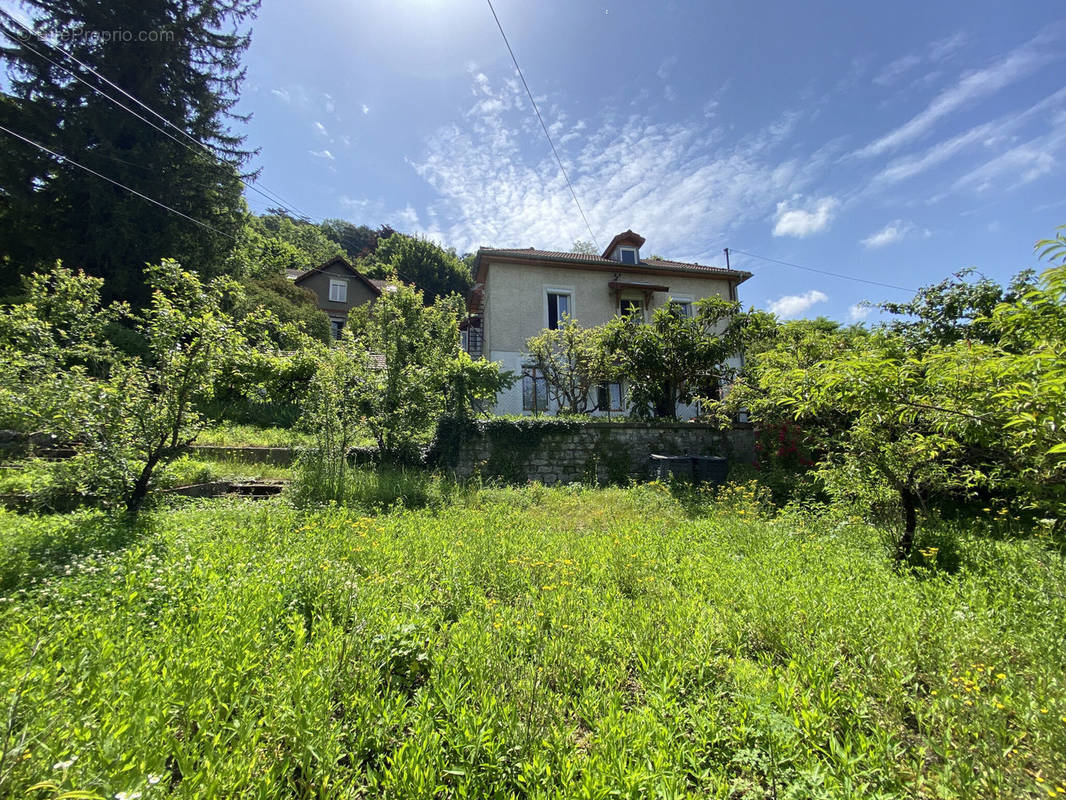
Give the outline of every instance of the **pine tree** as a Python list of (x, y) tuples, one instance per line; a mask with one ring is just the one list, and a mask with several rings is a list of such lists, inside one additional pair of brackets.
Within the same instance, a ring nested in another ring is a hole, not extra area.
[[(243, 148), (244, 137), (231, 131), (231, 125), (248, 119), (233, 112), (244, 73), (240, 58), (250, 43), (250, 24), (260, 0), (26, 0), (34, 32), (46, 41), (24, 31), (9, 15), (0, 15), (2, 54), (9, 64), (11, 94), (0, 98), (0, 124), (212, 227), (216, 234), (3, 133), (6, 162), (0, 170), (0, 255), (10, 279), (59, 260), (104, 278), (106, 296), (145, 301), (144, 265), (172, 257), (206, 275), (220, 271), (242, 221), (240, 171), (252, 153)], [(72, 61), (52, 45), (69, 53), (213, 150), (214, 156)], [(41, 56), (67, 68), (171, 133), (178, 142), (149, 126)]]

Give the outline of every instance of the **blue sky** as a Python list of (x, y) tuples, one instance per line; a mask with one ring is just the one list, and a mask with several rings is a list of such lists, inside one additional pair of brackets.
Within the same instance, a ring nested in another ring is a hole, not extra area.
[[(1060, 2), (735, 3), (496, 0), (496, 7), (601, 246), (615, 233), (630, 227), (647, 237), (646, 253), (719, 265), (724, 246), (909, 288), (932, 282), (968, 265), (1001, 282), (1033, 262), (1031, 245), (1066, 220), (1066, 13)], [(366, 0), (350, 4), (310, 0), (290, 4), (266, 0), (255, 28), (242, 109), (255, 114), (248, 128), (265, 184), (314, 218), (334, 216), (426, 234), (464, 252), (482, 245), (569, 249), (574, 239), (589, 239), (483, 0)], [(857, 301), (907, 298), (906, 293), (820, 276), (738, 255), (732, 262), (756, 273), (740, 290), (744, 303), (776, 309), (785, 316), (826, 314), (844, 320), (861, 316)]]
[[(1000, 282), (1034, 263), (1032, 244), (1066, 221), (1066, 11), (1060, 0), (1041, 2), (765, 2), (495, 0), (495, 5), (601, 246), (628, 227), (647, 237), (644, 254), (722, 265), (724, 247), (903, 287), (916, 288), (970, 265)], [(361, 0), (357, 3), (264, 0), (254, 33), (239, 110), (254, 115), (245, 129), (263, 184), (315, 219), (338, 217), (429, 236), (462, 252), (484, 245), (569, 249), (576, 239), (589, 239), (484, 0)], [(741, 301), (791, 317), (824, 314), (843, 320), (877, 317), (855, 305), (863, 300), (906, 299), (909, 293), (851, 282), (735, 254), (732, 264), (756, 273), (741, 289)], [(249, 206), (261, 212), (269, 203), (250, 193)]]

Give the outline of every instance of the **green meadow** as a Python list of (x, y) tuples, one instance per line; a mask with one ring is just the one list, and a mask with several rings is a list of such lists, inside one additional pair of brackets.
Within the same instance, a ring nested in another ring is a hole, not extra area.
[(39, 517), (0, 511), (0, 675), (4, 691), (0, 794), (10, 797), (517, 798), (1057, 797), (1066, 795), (1066, 570), (1049, 541), (939, 528), (922, 541), (916, 565), (896, 570), (882, 533), (845, 518), (766, 514), (753, 491), (736, 486), (715, 500), (650, 485), (625, 489), (543, 488), (460, 490), (419, 510), (294, 509), (283, 501), (208, 501), (146, 513), (134, 527), (93, 511)]

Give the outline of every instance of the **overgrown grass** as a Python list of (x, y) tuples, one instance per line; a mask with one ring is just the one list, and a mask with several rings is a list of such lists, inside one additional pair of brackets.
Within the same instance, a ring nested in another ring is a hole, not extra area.
[[(166, 488), (213, 481), (247, 479), (280, 480), (291, 478), (293, 468), (264, 463), (252, 463), (234, 460), (215, 460), (183, 456), (162, 467), (155, 479), (157, 487)], [(35, 459), (0, 468), (0, 494), (11, 494), (38, 495), (45, 501), (66, 491), (74, 492), (77, 487), (65, 486), (66, 477), (62, 470), (62, 462), (52, 462)]]
[[(1045, 797), (1066, 792), (1066, 567), (1042, 540), (955, 539), (956, 571), (894, 570), (878, 533), (865, 527), (797, 517), (766, 520), (756, 493), (738, 488), (709, 510), (655, 485), (624, 490), (532, 487), (473, 491), (437, 508), (375, 516), (338, 508), (303, 512), (277, 503), (219, 502), (150, 515), (151, 525), (132, 539), (107, 540), (60, 570), (28, 571), (0, 604), (0, 667), (13, 719), (0, 766), (0, 795), (22, 797), (34, 783), (53, 782), (36, 797), (77, 789), (102, 795), (213, 797)], [(31, 552), (25, 543), (107, 523), (98, 515), (37, 518), (5, 514), (2, 552)]]
[(303, 447), (311, 440), (308, 434), (293, 428), (273, 427), (260, 427), (229, 422), (222, 422), (205, 430), (197, 437), (196, 444), (237, 447), (253, 446), (270, 447)]
[(412, 509), (431, 507), (438, 508), (465, 491), (458, 485), (440, 474), (416, 468), (394, 467), (344, 466), (335, 480), (324, 479), (321, 463), (312, 458), (294, 470), (294, 478), (288, 494), (299, 507), (335, 503), (374, 512), (400, 507)]
[(167, 465), (160, 479), (160, 486), (177, 486), (223, 480), (257, 479), (264, 480), (286, 480), (292, 477), (293, 471), (291, 467), (264, 463), (255, 463), (236, 460), (218, 460), (184, 456)]

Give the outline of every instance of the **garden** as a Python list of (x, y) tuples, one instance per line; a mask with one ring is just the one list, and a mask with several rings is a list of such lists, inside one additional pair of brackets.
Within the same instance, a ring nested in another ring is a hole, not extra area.
[(4, 796), (525, 797), (1051, 797), (1066, 791), (1066, 606), (1063, 561), (1046, 538), (1019, 536), (995, 514), (979, 527), (939, 527), (920, 542), (920, 563), (906, 572), (895, 569), (883, 534), (855, 519), (773, 514), (760, 492), (748, 485), (707, 497), (653, 484), (632, 488), (459, 488), (435, 494), (426, 507), (375, 513), (340, 507), (301, 511), (281, 501), (200, 501), (146, 514), (133, 524), (92, 510), (46, 517), (4, 514), (0, 671), (9, 693), (0, 774)]
[[(516, 378), (458, 349), (462, 302), (402, 286), (354, 315), (339, 341), (328, 344), (265, 311), (246, 314), (239, 286), (165, 262), (148, 270), (153, 299), (141, 309), (102, 300), (100, 280), (61, 268), (30, 278), (20, 301), (0, 308), (0, 409), (8, 450), (0, 470), (0, 492), (21, 498), (0, 516), (0, 674), (6, 695), (0, 738), (0, 796), (45, 798), (258, 797), (1056, 797), (1066, 795), (1066, 567), (1062, 558), (1066, 495), (1066, 238), (1041, 244), (1053, 266), (1003, 287), (964, 274), (921, 290), (910, 303), (884, 307), (886, 324), (844, 327), (826, 320), (781, 323), (766, 313), (706, 301), (690, 317), (665, 307), (645, 326), (625, 317), (593, 330), (571, 320), (530, 340), (562, 419), (484, 420), (497, 392)], [(682, 403), (698, 403), (704, 423), (728, 428), (743, 410), (758, 432), (754, 463), (736, 463), (722, 486), (598, 477), (555, 487), (487, 473), (457, 479), (446, 457), (476, 425), (517, 452), (551, 429), (580, 425), (597, 384), (622, 380), (636, 416), (654, 423)], [(266, 499), (185, 497), (171, 491), (182, 484), (225, 480), (284, 480), (285, 491)], [(292, 449), (293, 463), (253, 462), (216, 455), (240, 447)], [(746, 354), (743, 368), (728, 366), (738, 347)]]

